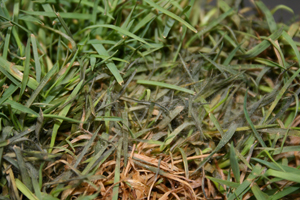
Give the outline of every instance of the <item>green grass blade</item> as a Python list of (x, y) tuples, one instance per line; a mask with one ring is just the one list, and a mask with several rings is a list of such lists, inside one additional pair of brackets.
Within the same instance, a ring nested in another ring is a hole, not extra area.
[(161, 82), (154, 81), (144, 80), (137, 80), (137, 84), (150, 85), (162, 87), (171, 89), (183, 92), (194, 95), (195, 93), (194, 91), (187, 89), (184, 88), (179, 86), (174, 85)]
[(239, 49), (240, 49), (241, 45), (240, 43), (236, 48), (235, 46), (235, 49), (231, 51), (229, 55), (225, 60), (223, 64), (225, 66), (229, 65), (236, 53)]
[(101, 127), (101, 125), (100, 125), (92, 136), (90, 140), (88, 140), (88, 143), (84, 146), (83, 150), (82, 150), (73, 166), (75, 167), (73, 168), (77, 168), (84, 156), (87, 152), (88, 150), (91, 146), (99, 132)]
[(232, 188), (236, 188), (241, 184), (234, 182), (225, 180), (214, 178), (209, 176), (205, 176), (205, 177), (214, 182), (216, 182), (220, 184), (222, 184), (228, 186)]
[(188, 164), (187, 157), (185, 151), (181, 148), (179, 148), (182, 158), (184, 166), (185, 174), (186, 178), (189, 179), (189, 173)]
[(174, 140), (175, 140), (176, 136), (184, 129), (189, 126), (193, 125), (193, 123), (189, 122), (185, 122), (178, 127), (171, 133), (169, 134), (164, 143), (164, 146), (160, 147), (163, 149), (167, 146)]
[(122, 121), (123, 119), (119, 117), (109, 116), (97, 116), (95, 119), (95, 121), (117, 121), (115, 122), (119, 121)]
[(234, 146), (232, 142), (230, 148), (230, 162), (231, 168), (233, 172), (235, 179), (237, 183), (240, 183), (240, 171), (237, 158), (235, 152)]
[(43, 114), (44, 119), (45, 118), (58, 119), (69, 122), (74, 123), (79, 123), (77, 124), (81, 123), (85, 123), (83, 122), (82, 121), (71, 118), (58, 115), (48, 114)]
[(128, 30), (130, 30), (128, 28), (130, 27), (128, 26), (130, 21), (131, 21), (132, 17), (132, 15), (136, 7), (136, 3), (134, 6), (127, 17), (126, 18), (124, 22), (121, 27), (122, 28)]
[(229, 195), (228, 200), (233, 200), (240, 197), (241, 194), (246, 190), (246, 191), (250, 189), (249, 187), (252, 182), (255, 179), (262, 173), (263, 169), (258, 165), (256, 165), (253, 169), (251, 173), (248, 176), (239, 187), (237, 187), (235, 191)]
[(189, 47), (193, 41), (194, 41), (198, 38), (199, 38), (203, 35), (208, 32), (213, 28), (221, 23), (225, 18), (233, 13), (233, 9), (231, 9), (221, 15), (216, 19), (209, 23), (208, 24), (208, 25), (201, 30), (196, 34), (189, 39), (191, 40), (188, 40), (187, 44), (186, 42), (185, 48)]
[(275, 32), (277, 29), (277, 25), (275, 21), (271, 12), (262, 1), (255, 1), (255, 3), (264, 14), (266, 18), (269, 28), (271, 33)]
[(114, 185), (112, 195), (112, 200), (116, 200), (120, 199), (118, 198), (119, 194), (118, 196), (119, 190), (119, 183), (118, 183), (120, 180), (120, 168), (121, 162), (122, 146), (122, 140), (119, 140), (117, 144), (117, 156), (115, 168), (114, 175)]
[[(0, 57), (0, 68), (3, 73), (7, 72), (12, 76), (6, 76), (16, 84), (14, 85), (18, 85), (18, 82), (15, 82), (15, 78), (16, 79), (22, 82), (23, 78), (23, 73), (20, 72), (20, 71), (16, 68), (21, 66), (14, 65), (16, 64), (10, 62), (6, 60), (2, 57)], [(38, 82), (34, 79), (30, 77), (29, 78), (27, 84), (27, 86), (34, 90), (37, 88), (38, 84)], [(13, 79), (10, 77), (13, 76)]]
[(28, 37), (27, 44), (25, 51), (25, 57), (26, 55), (24, 70), (22, 82), (20, 93), (20, 99), (23, 94), (27, 85), (27, 82), (29, 78), (30, 62), (30, 57), (31, 59), (30, 52), (31, 52), (30, 45), (31, 41), (30, 37)]
[[(63, 13), (65, 12), (61, 13), (60, 14), (62, 18), (71, 19), (76, 19), (87, 20), (91, 19), (92, 15), (87, 13), (76, 13), (76, 14), (69, 12), (71, 13)], [(20, 11), (29, 15), (37, 16), (41, 16), (54, 18), (57, 17), (55, 13), (53, 12), (37, 11), (30, 11), (22, 10)]]
[(282, 33), (283, 38), (287, 41), (292, 48), (295, 54), (298, 61), (298, 65), (300, 66), (300, 56), (299, 51), (297, 46), (293, 40), (290, 35), (288, 35), (284, 30)]
[(273, 176), (284, 180), (288, 180), (293, 182), (300, 183), (300, 174), (291, 173), (287, 172), (278, 171), (276, 170), (270, 169), (266, 171), (265, 176)]
[(10, 41), (12, 29), (12, 27), (10, 27), (9, 26), (8, 31), (6, 35), (4, 44), (3, 53), (2, 57), (5, 59), (7, 58), (7, 55), (9, 51), (8, 52)]
[[(79, 90), (80, 90), (83, 83), (83, 79), (74, 89), (66, 101), (67, 103), (69, 101), (68, 105), (63, 108), (63, 110), (58, 114), (61, 116), (65, 117), (69, 111), (70, 107), (71, 109), (72, 102), (69, 102), (72, 98), (73, 99), (76, 95), (78, 95)], [(49, 153), (51, 153), (55, 143), (58, 130), (60, 126), (63, 121), (63, 120), (59, 119), (61, 120), (57, 120), (57, 121), (54, 125), (52, 132), (51, 141), (50, 146)]]
[[(269, 41), (265, 40), (264, 40), (254, 47), (248, 51), (247, 50), (246, 54), (242, 55), (241, 58), (246, 58), (244, 59), (256, 57), (258, 55), (268, 48), (271, 45)], [(273, 40), (277, 40), (282, 34), (283, 30), (283, 27), (281, 27), (281, 28), (277, 30), (268, 37), (269, 38)]]
[(155, 14), (151, 12), (151, 13), (148, 14), (140, 21), (138, 23), (134, 28), (132, 32), (132, 33), (136, 33), (138, 31), (143, 27), (147, 25), (148, 23), (153, 21), (156, 16)]
[(270, 200), (274, 200), (281, 199), (284, 197), (286, 197), (290, 194), (295, 192), (299, 190), (299, 187), (296, 187), (290, 186), (286, 188), (283, 188), (285, 189), (279, 191), (275, 194), (273, 194), (271, 198), (270, 199)]
[(15, 179), (15, 182), (17, 187), (22, 193), (23, 194), (30, 200), (39, 200), (26, 186), (26, 185), (22, 183), (19, 179)]
[(23, 157), (21, 151), (20, 147), (16, 146), (13, 147), (13, 148), (15, 152), (17, 160), (18, 165), (19, 167), (22, 180), (22, 181), (30, 191), (33, 191), (33, 187), (32, 184), (31, 179), (27, 170), (27, 168)]
[(55, 65), (55, 66), (51, 68), (51, 69), (43, 78), (36, 89), (31, 95), (27, 102), (26, 101), (26, 106), (29, 107), (31, 106), (34, 101), (37, 97), (48, 82), (49, 81), (52, 76), (53, 78), (54, 73), (57, 71), (58, 67), (58, 65)]
[(293, 9), (285, 5), (281, 4), (279, 5), (278, 5), (274, 8), (271, 10), (272, 15), (273, 14), (279, 10), (281, 10), (279, 9), (285, 10), (291, 13), (291, 14), (295, 14)]
[[(113, 61), (108, 61), (107, 60), (106, 65), (110, 71), (114, 76), (119, 84), (122, 85), (124, 82), (122, 77), (119, 72), (119, 71)], [(103, 55), (109, 57), (109, 54), (108, 53), (102, 44), (92, 44), (93, 46), (99, 54), (99, 55)]]
[(266, 145), (262, 138), (257, 131), (252, 122), (248, 113), (247, 108), (247, 99), (248, 91), (247, 89), (244, 99), (244, 111), (245, 117), (253, 132), (255, 136), (261, 145), (262, 147), (266, 147)]
[(263, 192), (261, 190), (258, 186), (257, 183), (253, 183), (252, 187), (251, 188), (251, 189), (253, 193), (256, 198), (256, 199), (263, 200), (267, 200), (269, 196)]
[(300, 174), (300, 170), (296, 168), (291, 167), (279, 164), (280, 163), (274, 163), (270, 162), (257, 158), (251, 158), (251, 160), (255, 161), (264, 165), (271, 169), (273, 169), (277, 171), (282, 171), (282, 168), (285, 172), (296, 174)]
[(169, 18), (166, 23), (166, 25), (163, 32), (163, 37), (166, 38), (167, 38), (167, 37), (175, 22), (175, 20), (171, 18)]
[(255, 58), (255, 61), (268, 66), (273, 67), (278, 67), (282, 69), (286, 69), (278, 63), (272, 61), (267, 59), (261, 58)]
[(120, 27), (119, 27), (112, 25), (106, 24), (102, 24), (104, 25), (95, 25), (89, 26), (83, 29), (82, 31), (88, 30), (89, 29), (93, 29), (102, 27), (111, 29), (115, 30), (119, 32), (124, 36), (128, 36), (143, 43), (148, 45), (148, 46), (152, 47), (152, 45), (147, 42), (143, 39), (128, 31), (127, 30)]
[(4, 102), (4, 104), (8, 104), (13, 108), (21, 112), (31, 114), (37, 117), (38, 117), (38, 113), (37, 113), (31, 109), (15, 101), (8, 99)]
[(33, 51), (34, 58), (35, 64), (36, 80), (36, 81), (40, 83), (42, 70), (41, 68), (41, 64), (40, 64), (38, 52), (36, 38), (34, 34), (31, 34), (32, 52)]
[(197, 30), (187, 22), (175, 14), (163, 8), (152, 1), (150, 0), (143, 0), (147, 3), (154, 8), (169, 16), (174, 19), (178, 21), (194, 32), (197, 33)]
[[(0, 99), (0, 105), (2, 105), (7, 99), (11, 97), (11, 96), (19, 87), (15, 85), (13, 84), (14, 83), (10, 84), (9, 88), (6, 90), (5, 91), (2, 95)], [(20, 84), (19, 85), (20, 87)]]
[(293, 76), (290, 77), (286, 82), (282, 88), (281, 88), (274, 101), (267, 112), (265, 117), (264, 119), (264, 123), (266, 122), (272, 113), (274, 109), (278, 103), (281, 99), (284, 94), (288, 88), (294, 80), (299, 74), (300, 73), (300, 69), (299, 69), (295, 72), (294, 72)]
[(207, 157), (200, 163), (198, 167), (193, 173), (194, 174), (201, 168), (205, 165), (208, 160), (217, 152), (225, 145), (227, 144), (234, 134), (238, 126), (236, 123), (232, 123), (228, 130), (224, 135), (218, 144), (216, 148), (212, 151), (208, 157)]

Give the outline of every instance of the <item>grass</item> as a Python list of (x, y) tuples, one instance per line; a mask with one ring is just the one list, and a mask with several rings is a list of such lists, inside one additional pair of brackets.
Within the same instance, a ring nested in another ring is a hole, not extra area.
[(300, 194), (299, 145), (300, 130), (299, 105), (300, 42), (299, 22), (291, 20), (287, 23), (275, 22), (273, 15), (279, 8), (292, 12), (290, 8), (282, 5), (271, 9), (261, 1), (254, 1), (254, 8), (242, 7), (241, 1), (218, 1), (216, 5), (210, 5), (204, 0), (156, 1), (152, 0), (138, 1), (102, 1), (72, 0), (68, 1), (2, 1), (0, 12), (0, 108), (0, 131), (1, 199), (82, 199), (270, 199), (296, 198)]

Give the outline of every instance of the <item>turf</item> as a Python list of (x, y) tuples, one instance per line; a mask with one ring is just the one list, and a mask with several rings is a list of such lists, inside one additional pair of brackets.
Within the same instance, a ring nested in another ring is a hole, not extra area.
[(253, 1), (253, 7), (243, 7), (242, 1), (218, 1), (215, 6), (203, 0), (154, 1), (86, 0), (50, 1), (2, 1), (0, 9), (0, 131), (1, 199), (41, 199), (45, 200), (64, 199), (161, 199), (272, 199), (295, 198), (300, 195), (299, 145), (300, 130), (299, 103), (300, 43), (299, 22), (293, 19), (286, 23), (276, 22), (272, 16), (280, 8), (292, 12), (291, 8), (282, 5), (271, 9), (261, 1)]

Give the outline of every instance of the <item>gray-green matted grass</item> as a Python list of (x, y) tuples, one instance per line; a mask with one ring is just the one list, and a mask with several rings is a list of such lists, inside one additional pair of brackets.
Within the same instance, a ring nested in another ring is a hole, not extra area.
[(292, 10), (282, 5), (271, 9), (261, 1), (254, 1), (254, 8), (244, 8), (240, 1), (219, 0), (216, 5), (210, 5), (204, 0), (153, 1), (88, 0), (50, 1), (2, 1), (0, 9), (0, 87), (0, 131), (1, 199), (139, 199), (267, 199), (296, 198), (300, 192), (299, 148), (300, 140), (299, 92), (300, 54), (299, 31), (300, 25), (298, 21), (291, 21), (285, 24), (275, 22), (273, 15), (278, 9)]

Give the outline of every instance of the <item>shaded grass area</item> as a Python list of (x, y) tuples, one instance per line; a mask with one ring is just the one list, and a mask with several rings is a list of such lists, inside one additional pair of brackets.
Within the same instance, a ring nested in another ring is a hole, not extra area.
[(299, 154), (300, 118), (298, 114), (299, 106), (299, 21), (289, 25), (274, 22), (273, 13), (278, 9), (292, 10), (283, 6), (277, 7), (270, 11), (262, 1), (255, 1), (255, 14), (244, 17), (251, 10), (240, 7), (240, 1), (218, 1), (216, 6), (209, 5), (204, 1), (117, 1), (100, 1), (73, 0), (69, 1), (41, 1), (3, 2), (0, 11), (0, 56), (1, 111), (0, 115), (1, 199), (186, 199), (278, 199), (299, 196)]

